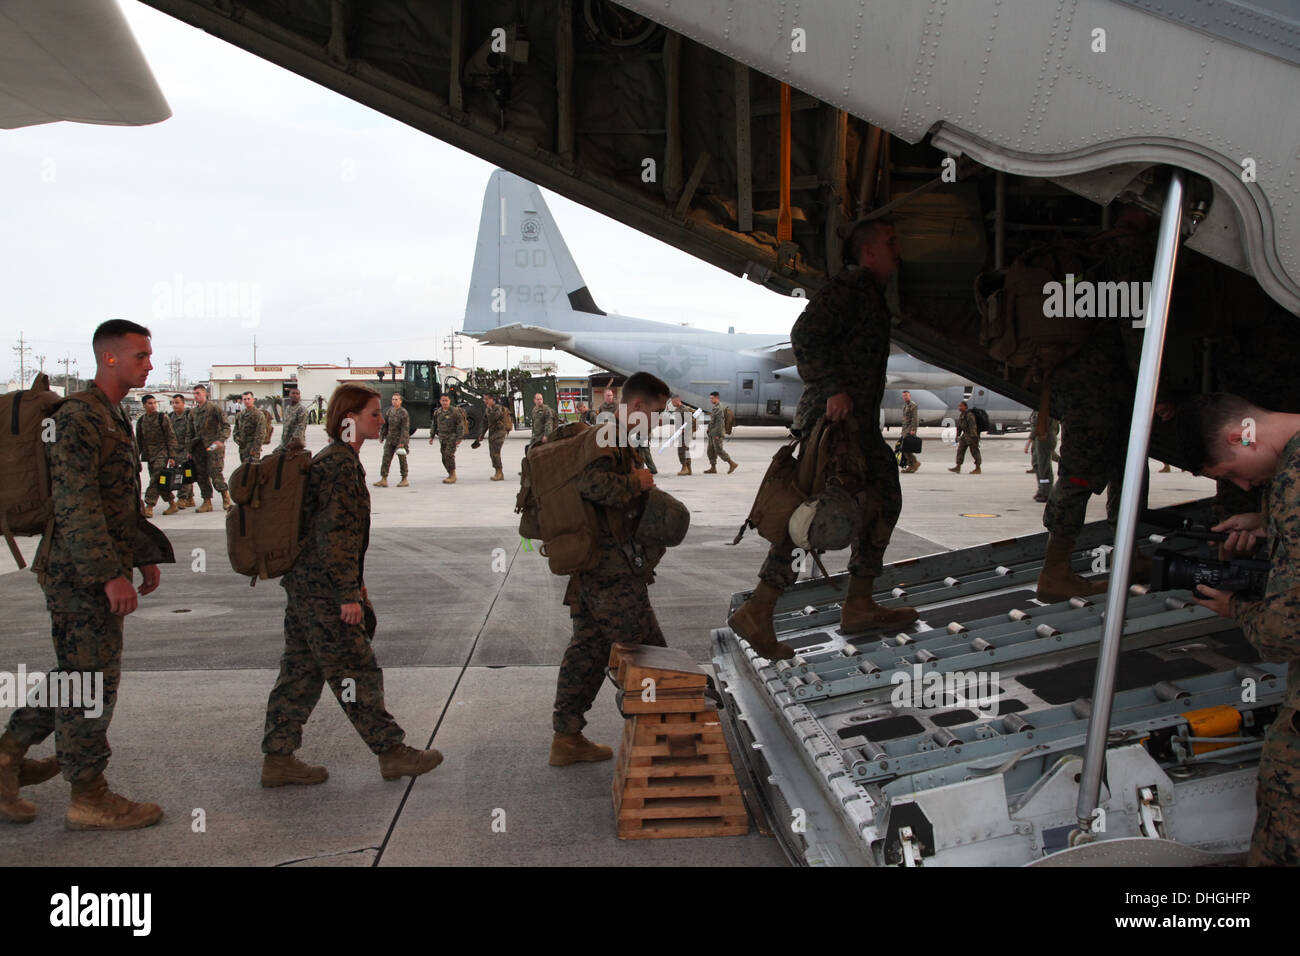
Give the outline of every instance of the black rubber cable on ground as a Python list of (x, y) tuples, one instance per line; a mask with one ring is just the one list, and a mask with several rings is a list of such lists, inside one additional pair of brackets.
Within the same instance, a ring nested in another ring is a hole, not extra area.
[[(522, 538), (502, 578), (501, 585), (493, 596), (482, 623), (474, 639), (441, 711), (425, 748), (431, 747), (472, 659), (481, 636), (512, 569), (514, 561), (522, 550)], [(381, 843), (372, 866), (377, 868), (415, 784), (421, 778), (413, 777), (408, 780), (405, 791)]]

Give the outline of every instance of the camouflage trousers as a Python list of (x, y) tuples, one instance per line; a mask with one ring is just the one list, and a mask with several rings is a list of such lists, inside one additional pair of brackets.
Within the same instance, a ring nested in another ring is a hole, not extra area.
[(558, 675), (553, 717), (553, 731), (564, 734), (579, 733), (586, 724), (585, 714), (591, 707), (601, 688), (613, 642), (667, 646), (649, 600), (647, 584), (637, 576), (600, 577), (580, 572), (572, 576), (566, 597), (573, 623), (573, 636), (564, 653)]
[(301, 745), (303, 729), (321, 695), (323, 685), (327, 683), (355, 728), (372, 753), (379, 754), (404, 741), (404, 732), (385, 708), (382, 672), (363, 626), (345, 624), (340, 618), (340, 605), (333, 598), (305, 597), (289, 592), (284, 621), (285, 646), (277, 680), (268, 699), (262, 751), (267, 754), (286, 755), (294, 753)]
[(459, 439), (439, 438), (442, 463), (449, 475), (456, 471), (456, 451), (459, 444)]
[(649, 442), (644, 445), (637, 446), (637, 451), (648, 470), (653, 474), (657, 474), (658, 469), (653, 459)]
[(502, 434), (499, 436), (493, 436), (489, 435), (488, 440), (489, 454), (492, 467), (497, 470), (503, 470), (503, 465), (501, 457), (501, 453), (506, 436)]
[(224, 444), (219, 449), (209, 452), (205, 446), (201, 446), (194, 452), (195, 470), (195, 482), (198, 486), (204, 500), (212, 498), (214, 488), (217, 493), (228, 492), (228, 487), (224, 477), (224, 455), (225, 449)]
[(679, 462), (683, 466), (691, 464), (691, 458), (689, 445), (679, 445), (677, 451)]
[[(390, 469), (391, 462), (399, 445), (384, 443), (380, 471), (380, 477), (386, 479)], [(401, 478), (408, 479), (408, 455), (397, 455)]]
[[(862, 530), (852, 545), (848, 570), (856, 576), (876, 576), (882, 571), (884, 554), (901, 511), (902, 503), (899, 466), (892, 450), (878, 430), (864, 429), (862, 433), (862, 449), (866, 463), (863, 486)], [(797, 580), (798, 572), (792, 565), (795, 544), (788, 537), (779, 545), (772, 545), (759, 573), (759, 580), (783, 590)]]
[(1043, 524), (1050, 532), (1072, 539), (1078, 535), (1085, 521), (1089, 495), (1102, 493), (1111, 482), (1122, 487), (1125, 454), (1133, 401), (1133, 384), (1123, 360), (1103, 351), (1084, 351), (1062, 363), (1050, 376), (1051, 414), (1062, 422), (1059, 466), (1056, 480), (1044, 511)]
[(56, 755), (64, 777), (69, 781), (89, 781), (105, 771), (112, 753), (106, 735), (113, 715), (121, 673), (123, 617), (110, 613), (106, 597), (102, 610), (84, 613), (51, 612), (52, 634), (58, 671), (67, 674), (76, 672), (103, 674), (102, 711), (98, 717), (88, 717), (84, 708), (21, 707), (9, 719), (8, 730), (25, 746), (37, 745), (54, 733)]
[(981, 453), (978, 439), (973, 440), (963, 437), (958, 442), (955, 464), (959, 466), (963, 464), (967, 450), (969, 449), (976, 468), (982, 465)]
[(720, 437), (709, 437), (707, 447), (707, 456), (710, 463), (711, 467), (716, 467), (717, 460), (720, 458), (729, 464), (733, 463), (733, 459), (726, 453), (723, 447), (724, 442), (724, 438)]
[(160, 495), (167, 502), (172, 502), (175, 496), (169, 484), (166, 489), (160, 491), (157, 481), (158, 472), (167, 471), (165, 462), (156, 466), (151, 462), (148, 467), (150, 478), (148, 485), (144, 492), (144, 499), (146, 506), (151, 507), (156, 503)]
[(1296, 708), (1284, 707), (1267, 733), (1261, 757), (1257, 790), (1257, 814), (1248, 861), (1250, 866), (1300, 866), (1300, 731), (1297, 727)]
[(238, 446), (238, 457), (241, 464), (260, 460), (262, 447), (260, 443), (248, 446)]
[(1037, 493), (1046, 498), (1050, 495), (1054, 482), (1052, 456), (1056, 446), (1056, 438), (1049, 434), (1048, 438), (1043, 439), (1033, 438), (1031, 448), (1031, 462), (1036, 473)]
[[(916, 464), (917, 460), (915, 453), (906, 452), (902, 452), (903, 463), (903, 467), (909, 468)], [(906, 438), (906, 434), (900, 436), (900, 441)]]

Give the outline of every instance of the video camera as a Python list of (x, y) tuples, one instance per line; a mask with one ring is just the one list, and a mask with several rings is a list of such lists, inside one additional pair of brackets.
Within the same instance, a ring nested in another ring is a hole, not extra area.
[(1158, 549), (1153, 557), (1151, 576), (1152, 590), (1186, 589), (1202, 597), (1195, 589), (1200, 585), (1240, 594), (1247, 599), (1262, 599), (1270, 568), (1270, 561), (1257, 559), (1241, 559), (1221, 561), (1184, 555), (1169, 549)]

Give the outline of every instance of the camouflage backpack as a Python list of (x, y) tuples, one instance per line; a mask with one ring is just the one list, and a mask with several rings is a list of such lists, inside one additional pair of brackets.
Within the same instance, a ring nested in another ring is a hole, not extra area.
[(49, 388), (48, 376), (41, 372), (28, 389), (0, 395), (0, 530), (19, 568), (25, 568), (26, 564), (14, 540), (15, 535), (31, 536), (44, 533), (53, 516), (50, 494), (50, 479), (43, 432), (61, 398)]
[(535, 443), (529, 450), (522, 465), (521, 485), (514, 510), (521, 515), (519, 530), (522, 537), (541, 540), (540, 553), (547, 557), (552, 574), (567, 575), (595, 567), (599, 560), (599, 523), (594, 505), (580, 496), (576, 481), (585, 466), (600, 456), (617, 454), (618, 448), (600, 446), (595, 439), (599, 430), (580, 421), (559, 426), (544, 442)]
[(730, 406), (727, 406), (724, 412), (724, 418), (723, 425), (725, 434), (729, 436), (732, 432), (735, 424), (735, 417), (734, 412)]
[(226, 517), (227, 548), (231, 567), (236, 573), (250, 576), (250, 587), (259, 579), (269, 579), (281, 576), (291, 568), (299, 554), (302, 531), (302, 510), (311, 465), (321, 457), (342, 450), (343, 446), (331, 443), (313, 459), (310, 452), (298, 447), (281, 449), (257, 461), (247, 462), (239, 466), (229, 480), (230, 493), (234, 506)]
[(273, 419), (271, 413), (265, 409), (261, 409), (262, 420), (261, 427), (259, 431), (259, 442), (264, 445), (271, 440), (273, 429)]

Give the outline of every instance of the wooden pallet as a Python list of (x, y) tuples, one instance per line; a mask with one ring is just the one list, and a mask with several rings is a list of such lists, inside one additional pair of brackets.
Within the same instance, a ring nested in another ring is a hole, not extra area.
[(686, 659), (685, 670), (677, 670), (681, 663), (663, 654), (666, 649), (616, 645), (609, 663), (629, 699), (638, 693), (645, 677), (655, 680), (657, 712), (637, 712), (625, 706), (626, 720), (611, 788), (619, 839), (638, 839), (741, 835), (748, 833), (748, 817), (716, 708), (703, 696), (706, 674)]

